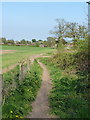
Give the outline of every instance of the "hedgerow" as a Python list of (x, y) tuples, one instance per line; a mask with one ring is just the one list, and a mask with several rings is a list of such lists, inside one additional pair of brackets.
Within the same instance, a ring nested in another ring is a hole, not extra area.
[[(56, 115), (60, 117), (61, 118), (90, 118), (89, 111), (89, 91), (90, 91), (89, 87), (89, 83), (90, 83), (88, 80), (89, 75), (88, 70), (88, 64), (87, 66), (88, 60), (88, 52), (87, 54), (88, 47), (86, 46), (87, 44), (87, 39), (86, 41), (82, 40), (84, 41), (79, 41), (75, 47), (74, 49), (74, 47), (68, 51), (60, 49), (60, 51), (52, 58), (42, 58), (41, 61), (47, 65), (50, 71), (51, 78), (52, 80), (53, 86), (49, 99), (51, 109), (51, 113)], [(77, 46), (77, 51), (76, 49)]]

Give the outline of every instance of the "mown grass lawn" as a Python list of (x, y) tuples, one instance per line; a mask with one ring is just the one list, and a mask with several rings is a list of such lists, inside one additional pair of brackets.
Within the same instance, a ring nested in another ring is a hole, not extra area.
[(49, 48), (45, 47), (47, 48), (36, 47), (24, 46), (2, 46), (2, 50), (16, 50), (16, 52), (12, 53), (3, 54), (2, 57), (2, 68), (6, 68), (11, 65), (15, 64), (20, 61), (24, 59), (26, 59), (32, 55), (43, 53), (46, 53), (55, 51), (55, 49)]

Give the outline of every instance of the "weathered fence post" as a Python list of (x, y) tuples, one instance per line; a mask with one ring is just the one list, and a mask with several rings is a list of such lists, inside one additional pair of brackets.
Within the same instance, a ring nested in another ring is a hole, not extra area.
[(24, 66), (21, 62), (20, 66), (20, 70), (19, 81), (21, 81), (24, 77), (23, 72), (24, 74)]
[(27, 72), (30, 68), (30, 62), (31, 64), (30, 58), (27, 63)]
[(19, 66), (20, 66), (20, 67), (19, 80), (20, 84), (21, 82), (24, 78), (27, 72), (30, 68), (30, 67), (31, 62), (29, 58), (28, 60), (21, 62)]

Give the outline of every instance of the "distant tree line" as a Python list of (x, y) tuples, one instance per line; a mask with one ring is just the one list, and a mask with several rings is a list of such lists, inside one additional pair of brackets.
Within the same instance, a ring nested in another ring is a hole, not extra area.
[(64, 44), (64, 45), (68, 43), (66, 42), (65, 38), (72, 38), (72, 39), (75, 44), (78, 39), (84, 39), (87, 35), (87, 31), (88, 33), (87, 27), (83, 25), (79, 25), (78, 23), (74, 22), (67, 22), (63, 19), (56, 19), (57, 25), (55, 26), (55, 30), (50, 32), (52, 33), (50, 34), (54, 34), (54, 37), (47, 37), (47, 40), (40, 40), (32, 39), (31, 41), (23, 39), (20, 41), (14, 41), (13, 39), (9, 40), (8, 40), (5, 38), (1, 38), (1, 40), (0, 40), (3, 44), (14, 45), (29, 45), (39, 47), (39, 46), (44, 47), (50, 47), (54, 48), (58, 46), (60, 44)]
[(88, 31), (87, 27), (83, 25), (79, 25), (78, 23), (74, 22), (67, 22), (63, 19), (56, 19), (57, 25), (56, 27), (55, 25), (55, 30), (50, 32), (52, 33), (50, 34), (54, 34), (57, 39), (58, 44), (59, 43), (66, 44), (64, 39), (67, 38), (72, 38), (74, 42), (75, 41), (78, 39), (84, 39), (87, 35)]
[(37, 47), (41, 44), (45, 42), (43, 40), (39, 40), (37, 41), (36, 39), (32, 39), (31, 41), (23, 39), (20, 41), (14, 41), (13, 39), (9, 40), (8, 41), (5, 37), (1, 37), (3, 38), (0, 38), (0, 43), (6, 45), (26, 45), (37, 46)]
[(7, 40), (7, 39), (3, 37), (4, 38), (0, 38), (0, 43), (6, 45), (17, 45), (18, 46), (23, 45), (27, 45), (39, 47), (53, 47), (54, 49), (56, 42), (55, 43), (56, 39), (57, 38), (51, 37), (47, 37), (47, 40), (40, 40), (42, 39), (39, 40), (33, 39), (30, 41), (23, 39), (20, 41), (14, 41), (13, 39), (9, 40)]

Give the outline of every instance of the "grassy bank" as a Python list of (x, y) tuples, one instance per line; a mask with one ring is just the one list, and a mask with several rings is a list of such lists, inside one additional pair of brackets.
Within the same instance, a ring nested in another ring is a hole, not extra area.
[[(35, 100), (37, 93), (38, 90), (41, 84), (41, 71), (42, 71), (40, 67), (36, 61), (35, 61), (33, 65), (31, 66), (30, 71), (29, 70), (25, 77), (23, 81), (19, 84), (18, 80), (17, 82), (17, 86), (16, 90), (11, 91), (7, 97), (4, 104), (2, 108), (2, 117), (5, 118), (21, 118), (25, 117), (28, 113), (29, 112), (32, 110), (31, 103)], [(8, 78), (10, 81), (11, 76), (7, 73), (7, 77), (5, 73), (5, 77), (3, 78)]]

